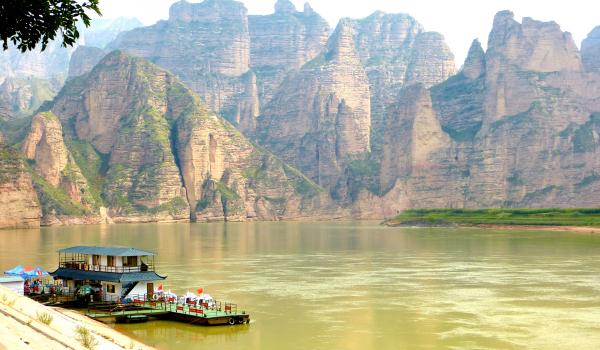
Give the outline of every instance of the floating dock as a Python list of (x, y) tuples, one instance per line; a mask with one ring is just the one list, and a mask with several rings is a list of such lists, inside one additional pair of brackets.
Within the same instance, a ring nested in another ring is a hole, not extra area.
[(214, 306), (204, 305), (200, 307), (192, 305), (185, 305), (161, 301), (149, 301), (141, 299), (134, 299), (132, 303), (127, 304), (109, 303), (93, 303), (88, 305), (88, 312), (85, 314), (90, 318), (105, 322), (132, 323), (147, 322), (151, 318), (164, 319), (205, 326), (228, 325), (244, 324), (250, 322), (250, 316), (243, 311), (239, 313), (235, 304), (216, 302)]

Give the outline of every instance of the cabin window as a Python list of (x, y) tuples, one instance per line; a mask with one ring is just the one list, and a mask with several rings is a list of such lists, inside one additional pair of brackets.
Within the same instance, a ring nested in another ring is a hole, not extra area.
[(100, 265), (100, 255), (93, 255), (92, 258), (92, 265), (96, 265), (94, 266)]
[(133, 256), (126, 256), (128, 257), (123, 257), (123, 266), (126, 267), (133, 267), (137, 266), (137, 257)]
[(116, 286), (113, 284), (107, 284), (106, 287), (106, 292), (109, 293), (116, 293)]
[(114, 256), (107, 256), (107, 266), (111, 267), (115, 267), (116, 265), (116, 260)]

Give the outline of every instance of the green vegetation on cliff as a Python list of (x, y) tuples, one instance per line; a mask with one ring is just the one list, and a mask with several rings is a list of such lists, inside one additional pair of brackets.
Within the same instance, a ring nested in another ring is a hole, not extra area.
[(33, 182), (33, 186), (36, 192), (44, 215), (48, 215), (52, 214), (57, 215), (82, 216), (88, 213), (88, 210), (81, 205), (72, 200), (64, 189), (60, 187), (55, 187), (50, 184), (41, 176), (30, 167), (29, 166), (29, 171), (32, 177)]
[(0, 185), (10, 182), (16, 181), (22, 171), (22, 160), (15, 150), (14, 150), (8, 146), (0, 144)]
[(558, 209), (551, 209), (420, 209), (406, 210), (394, 218), (385, 222), (389, 226), (409, 226), (413, 225), (436, 226), (467, 225), (523, 225), (546, 226), (600, 226), (600, 208), (580, 208)]

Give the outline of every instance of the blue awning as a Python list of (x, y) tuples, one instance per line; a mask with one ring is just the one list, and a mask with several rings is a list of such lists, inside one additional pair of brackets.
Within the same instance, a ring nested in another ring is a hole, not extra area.
[(50, 273), (53, 277), (62, 279), (83, 280), (115, 282), (125, 283), (132, 282), (154, 281), (167, 279), (165, 277), (161, 276), (152, 271), (142, 272), (120, 273), (115, 273), (92, 271), (91, 271), (60, 268), (54, 272)]
[(88, 246), (74, 246), (76, 247), (65, 248), (58, 251), (60, 253), (68, 253), (90, 255), (118, 256), (154, 256), (155, 254), (151, 252), (140, 250), (135, 248), (117, 247), (110, 247)]

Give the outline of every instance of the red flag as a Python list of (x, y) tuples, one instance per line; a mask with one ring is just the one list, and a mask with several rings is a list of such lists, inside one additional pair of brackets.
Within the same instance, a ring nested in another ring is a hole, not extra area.
[(158, 288), (156, 289), (159, 291), (163, 291), (163, 284), (159, 284)]

